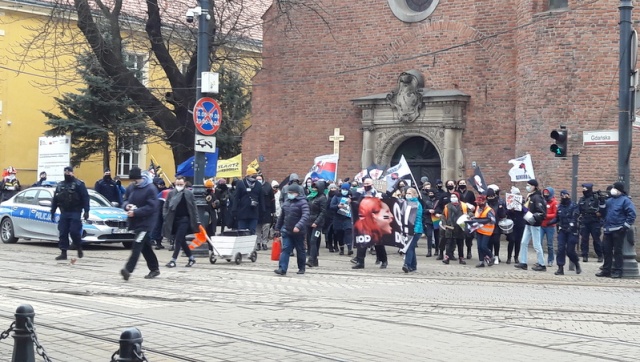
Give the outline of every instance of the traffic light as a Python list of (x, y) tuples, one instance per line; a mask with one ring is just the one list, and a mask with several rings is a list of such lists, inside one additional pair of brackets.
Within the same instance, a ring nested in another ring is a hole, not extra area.
[(554, 139), (554, 144), (550, 146), (550, 150), (555, 154), (555, 157), (567, 157), (568, 145), (567, 147), (568, 131), (562, 127), (560, 130), (553, 130), (549, 136)]

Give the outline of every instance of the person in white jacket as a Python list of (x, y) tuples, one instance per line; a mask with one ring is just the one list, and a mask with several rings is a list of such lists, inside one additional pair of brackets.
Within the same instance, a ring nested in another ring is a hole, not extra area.
[(274, 192), (275, 200), (275, 214), (276, 220), (280, 215), (281, 211), (281, 207), (280, 198), (281, 194), (279, 186), (279, 184), (276, 180), (272, 180), (271, 185), (272, 188)]

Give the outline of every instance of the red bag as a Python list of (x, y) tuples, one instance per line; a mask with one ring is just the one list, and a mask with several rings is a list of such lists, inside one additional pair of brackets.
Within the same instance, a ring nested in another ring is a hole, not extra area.
[(280, 237), (274, 237), (272, 245), (271, 258), (272, 261), (278, 261), (280, 257), (281, 251), (281, 241)]

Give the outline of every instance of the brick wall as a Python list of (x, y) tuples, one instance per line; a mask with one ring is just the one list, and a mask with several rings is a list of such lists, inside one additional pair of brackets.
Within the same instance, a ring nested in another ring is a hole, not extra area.
[[(458, 89), (472, 96), (467, 108), (463, 150), (467, 173), (471, 174), (471, 162), (475, 161), (481, 166), (488, 183), (498, 183), (503, 190), (512, 185), (507, 175), (509, 159), (528, 153), (532, 155), (536, 175), (544, 185), (571, 189), (571, 159), (554, 158), (549, 150), (551, 130), (562, 124), (570, 130), (569, 151), (580, 155), (579, 182), (592, 182), (603, 189), (617, 177), (617, 146), (583, 148), (582, 131), (617, 129), (618, 55), (618, 1), (570, 1), (570, 6), (578, 9), (561, 12), (544, 12), (544, 0), (442, 0), (430, 18), (419, 23), (407, 24), (394, 17), (386, 1), (372, 0), (344, 1), (323, 1), (324, 21), (308, 9), (290, 12), (290, 23), (281, 18), (273, 22), (274, 8), (265, 15), (263, 70), (254, 78), (253, 124), (243, 138), (243, 152), (247, 161), (262, 153), (266, 159), (261, 165), (269, 178), (281, 179), (290, 172), (306, 173), (316, 155), (332, 153), (333, 145), (328, 139), (334, 127), (340, 127), (346, 139), (341, 145), (340, 176), (351, 177), (359, 171), (361, 151), (360, 111), (349, 101), (354, 98), (393, 90), (400, 72), (414, 68), (425, 74), (425, 87), (436, 89)], [(632, 156), (632, 174), (638, 170), (635, 150)], [(636, 191), (636, 177), (632, 176), (632, 191)], [(439, 50), (437, 54), (421, 55)]]

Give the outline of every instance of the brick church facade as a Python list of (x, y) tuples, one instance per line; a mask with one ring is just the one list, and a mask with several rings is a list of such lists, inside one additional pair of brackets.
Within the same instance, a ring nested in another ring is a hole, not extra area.
[[(530, 153), (536, 176), (542, 185), (571, 189), (571, 155), (579, 154), (578, 183), (592, 182), (602, 190), (617, 179), (617, 146), (583, 146), (583, 131), (617, 130), (618, 125), (619, 1), (489, 0), (324, 0), (311, 7), (289, 9), (284, 16), (274, 4), (264, 15), (263, 68), (254, 79), (252, 125), (243, 136), (243, 153), (248, 161), (263, 154), (261, 166), (269, 179), (281, 179), (291, 172), (306, 174), (315, 156), (333, 153), (334, 145), (329, 139), (337, 127), (345, 138), (340, 144), (339, 178), (351, 177), (371, 163), (391, 165), (404, 153), (416, 177), (427, 174), (432, 179), (467, 178), (472, 175), (474, 163), (480, 166), (488, 183), (497, 183), (503, 190), (515, 185), (523, 189), (524, 183), (511, 183), (508, 160)], [(569, 130), (569, 158), (556, 158), (550, 151), (550, 132), (562, 124)], [(636, 149), (632, 153), (631, 192), (635, 190), (637, 167), (634, 161), (638, 153)], [(417, 91), (405, 92), (412, 85)]]

